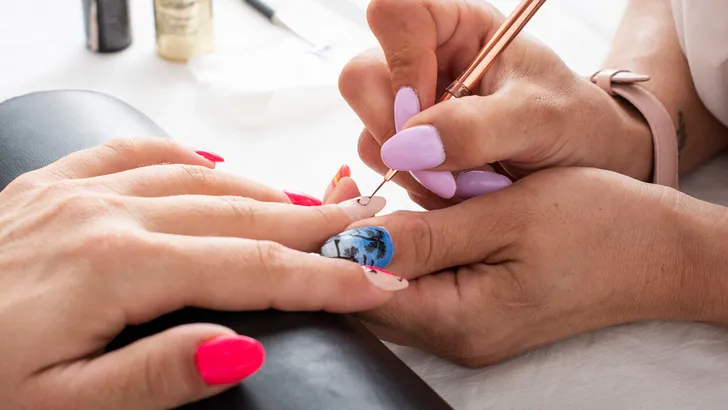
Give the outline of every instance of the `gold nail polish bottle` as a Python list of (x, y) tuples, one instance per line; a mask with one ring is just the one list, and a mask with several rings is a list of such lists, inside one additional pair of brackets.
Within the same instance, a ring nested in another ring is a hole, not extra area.
[(168, 60), (185, 62), (194, 57), (213, 51), (214, 45), (212, 0), (154, 0), (154, 9), (157, 51), (161, 57)]

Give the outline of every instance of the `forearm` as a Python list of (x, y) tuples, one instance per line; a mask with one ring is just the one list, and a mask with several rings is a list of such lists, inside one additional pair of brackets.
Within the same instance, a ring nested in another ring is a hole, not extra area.
[(728, 146), (728, 129), (713, 116), (702, 103), (695, 89), (687, 63), (679, 43), (669, 0), (630, 0), (626, 13), (616, 35), (609, 55), (604, 64), (604, 68), (619, 68), (650, 75), (652, 80), (642, 85), (659, 99), (670, 114), (677, 130), (677, 137), (680, 150), (680, 172), (684, 173), (693, 169), (721, 150)]

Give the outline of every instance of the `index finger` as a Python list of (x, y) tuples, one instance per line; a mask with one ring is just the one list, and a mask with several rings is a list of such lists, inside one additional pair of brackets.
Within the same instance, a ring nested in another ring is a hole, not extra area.
[[(146, 286), (133, 298), (155, 301), (153, 305), (166, 307), (164, 311), (188, 306), (229, 311), (274, 309), (286, 311), (311, 311), (322, 310), (338, 313), (366, 310), (377, 307), (389, 300), (395, 291), (406, 288), (408, 281), (386, 273), (345, 261), (328, 259), (312, 254), (292, 250), (274, 242), (249, 240), (236, 238), (206, 238), (157, 234), (150, 242), (150, 246), (160, 249), (154, 265), (162, 263), (165, 269), (154, 274), (158, 279), (151, 282), (146, 278)], [(165, 312), (149, 310), (145, 312), (147, 317), (154, 317)]]
[(35, 172), (44, 176), (52, 178), (75, 179), (88, 178), (111, 174), (146, 166), (161, 164), (182, 164), (215, 168), (215, 163), (202, 157), (192, 149), (170, 139), (158, 137), (158, 138), (115, 139), (94, 147), (72, 153)]

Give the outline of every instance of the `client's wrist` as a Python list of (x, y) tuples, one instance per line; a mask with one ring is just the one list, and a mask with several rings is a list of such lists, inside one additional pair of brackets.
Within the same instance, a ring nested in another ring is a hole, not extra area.
[(660, 234), (670, 236), (669, 248), (652, 250), (667, 259), (664, 264), (657, 264), (652, 273), (656, 288), (651, 288), (652, 296), (646, 311), (647, 319), (712, 323), (728, 327), (728, 255), (728, 208), (723, 207), (701, 201), (670, 189), (665, 189), (666, 194), (661, 201), (668, 209), (663, 218), (665, 229)]

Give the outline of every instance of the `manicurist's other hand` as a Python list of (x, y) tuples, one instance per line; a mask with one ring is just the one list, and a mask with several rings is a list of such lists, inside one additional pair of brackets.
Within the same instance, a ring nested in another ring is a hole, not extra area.
[(540, 169), (562, 166), (585, 166), (611, 170), (642, 180), (650, 178), (652, 163), (652, 142), (648, 127), (639, 116), (573, 71), (549, 48), (523, 33), (504, 52), (470, 96), (434, 105), (451, 82), (461, 74), (504, 20), (504, 16), (489, 3), (452, 0), (372, 0), (368, 10), (369, 23), (382, 48), (364, 53), (350, 62), (340, 77), (340, 89), (344, 97), (366, 126), (359, 139), (360, 155), (366, 164), (381, 174), (392, 168), (403, 172), (394, 180), (408, 189), (414, 200), (429, 209), (448, 205), (440, 198), (471, 197), (503, 188), (511, 182), (504, 176), (483, 171), (493, 171), (489, 164), (500, 162), (513, 176), (522, 177)]
[(374, 198), (367, 207), (347, 200), (359, 192), (351, 178), (338, 176), (326, 194), (329, 205), (303, 195), (279, 191), (238, 176), (214, 170), (214, 164), (191, 150), (163, 138), (116, 141), (68, 156), (47, 167), (21, 176), (0, 193), (0, 400), (4, 408), (105, 409), (169, 409), (218, 393), (253, 374), (264, 364), (264, 347), (257, 341), (214, 324), (193, 324), (174, 328), (104, 355), (104, 346), (126, 326), (145, 322), (187, 306), (221, 310), (320, 310), (348, 312), (376, 308), (391, 299), (395, 291), (406, 287), (407, 281), (349, 261), (328, 259), (315, 254), (323, 241), (357, 220), (375, 215), (385, 205), (382, 198)]
[(384, 306), (362, 316), (381, 337), (395, 343), (417, 347), (472, 367), (492, 364), (561, 339), (616, 324), (648, 320), (672, 320), (701, 321), (728, 324), (725, 300), (724, 245), (726, 208), (705, 203), (665, 187), (643, 183), (614, 172), (587, 168), (556, 168), (535, 173), (502, 190), (474, 198), (444, 209), (422, 212), (399, 212), (354, 223), (344, 232), (330, 239), (322, 250), (325, 256), (355, 260), (395, 272), (408, 278), (411, 284)]

